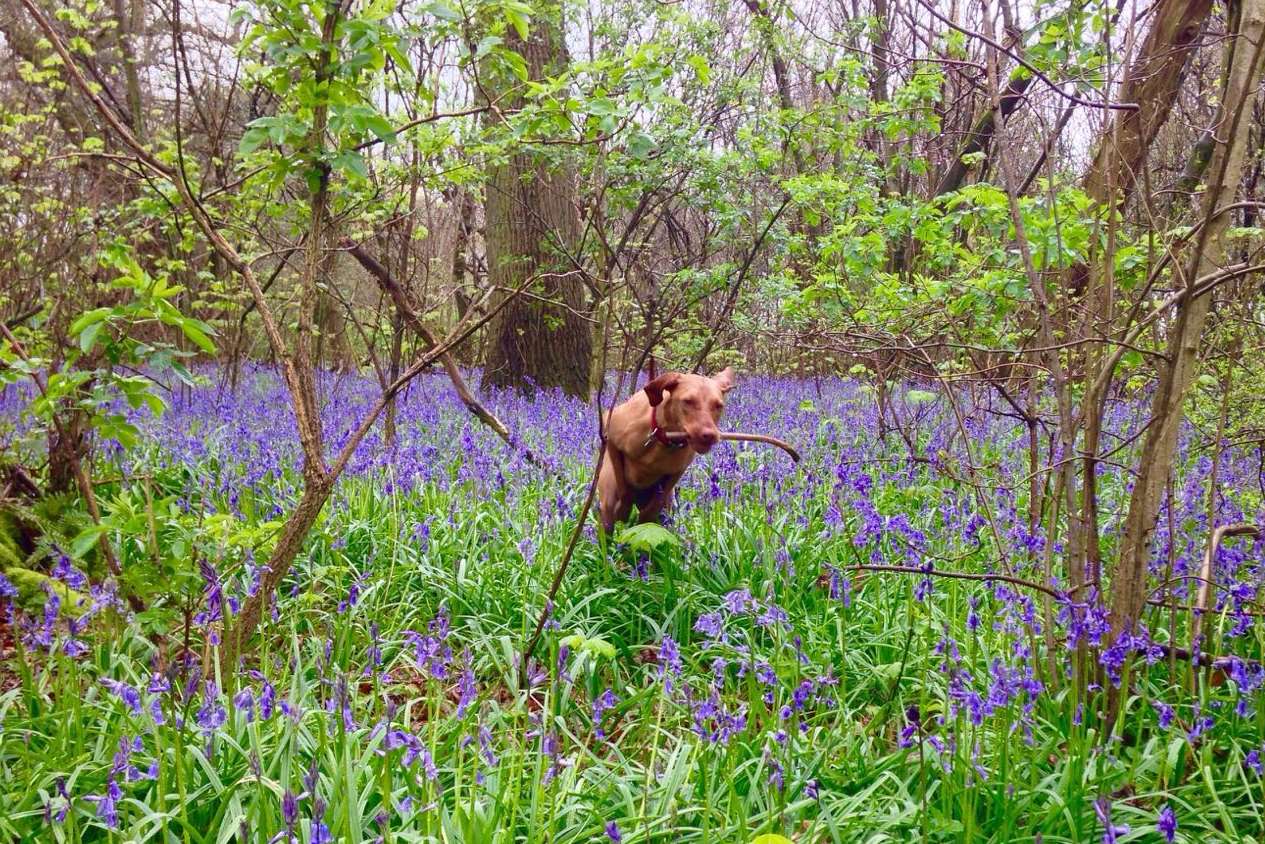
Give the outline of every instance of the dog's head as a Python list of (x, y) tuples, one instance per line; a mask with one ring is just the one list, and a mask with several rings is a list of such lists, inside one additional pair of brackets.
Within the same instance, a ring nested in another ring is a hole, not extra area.
[(699, 453), (707, 453), (719, 439), (718, 423), (724, 408), (724, 396), (734, 385), (734, 375), (730, 367), (713, 377), (674, 372), (664, 374), (647, 383), (643, 388), (651, 405), (657, 408), (656, 413), (659, 426), (667, 431), (685, 431), (689, 446)]

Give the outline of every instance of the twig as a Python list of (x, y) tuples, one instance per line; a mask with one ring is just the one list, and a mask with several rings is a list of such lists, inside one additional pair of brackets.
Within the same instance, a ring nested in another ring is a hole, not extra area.
[(1197, 649), (1202, 629), (1203, 616), (1207, 609), (1211, 591), (1214, 559), (1224, 538), (1239, 536), (1259, 537), (1262, 531), (1256, 525), (1245, 523), (1218, 526), (1212, 532), (1205, 552), (1201, 569), (1200, 584), (1191, 625), (1191, 651)]
[(1010, 57), (1047, 85), (1056, 94), (1074, 103), (1094, 108), (1129, 111), (1137, 111), (1140, 107), (1135, 103), (1118, 103), (1089, 100), (1064, 92), (1061, 87), (1030, 63), (1013, 51), (984, 34), (964, 28), (939, 13), (928, 0), (919, 0), (919, 2), (931, 15), (942, 23), (963, 34), (981, 41)]
[(916, 567), (876, 564), (854, 564), (841, 568), (851, 571), (866, 571), (896, 573), (987, 582), (1000, 581), (1041, 592), (1061, 601), (1069, 601), (1067, 593), (1039, 583), (1009, 575), (1001, 574), (949, 571), (931, 568), (927, 569)]
[[(801, 459), (799, 452), (789, 444), (782, 440), (772, 436), (739, 432), (723, 432), (719, 435), (721, 440), (757, 442), (775, 446), (787, 452), (794, 462), (798, 463)], [(669, 440), (675, 443), (683, 443), (687, 441), (687, 434), (683, 432), (669, 432), (665, 434)]]
[(42, 309), (42, 305), (37, 305), (30, 308), (26, 311), (9, 318), (4, 321), (7, 328), (12, 329), (17, 327), (31, 318), (37, 315)]
[[(366, 252), (362, 246), (349, 239), (343, 239), (340, 244), (378, 283), (391, 299), (399, 316), (431, 346), (436, 346), (436, 339), (409, 302), (403, 288), (384, 266)], [(515, 442), (507, 426), (480, 402), (469, 388), (451, 355), (444, 351), (439, 358), (461, 401), (478, 420), (493, 431), (512, 448), (519, 448), (529, 462), (539, 466), (539, 461), (527, 447)]]

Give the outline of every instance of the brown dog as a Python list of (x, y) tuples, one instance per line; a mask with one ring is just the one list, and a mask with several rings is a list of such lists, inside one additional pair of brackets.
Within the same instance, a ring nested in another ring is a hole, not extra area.
[[(598, 482), (600, 523), (608, 534), (615, 524), (627, 518), (633, 505), (637, 504), (640, 522), (654, 521), (670, 502), (675, 485), (696, 454), (706, 454), (719, 440), (718, 422), (724, 409), (724, 396), (734, 385), (733, 371), (728, 367), (713, 378), (673, 371), (657, 377), (629, 399), (612, 410), (607, 417), (607, 444)], [(685, 432), (686, 442), (680, 444), (668, 440), (667, 432)]]

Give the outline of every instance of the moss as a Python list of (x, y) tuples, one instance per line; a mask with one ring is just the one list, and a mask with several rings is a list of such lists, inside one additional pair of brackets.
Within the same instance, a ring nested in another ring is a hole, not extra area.
[(43, 573), (27, 568), (27, 556), (21, 544), (23, 533), (21, 516), (10, 509), (0, 507), (0, 571), (18, 590), (18, 606), (28, 613), (40, 612), (47, 599), (46, 587), (52, 590), (61, 600), (62, 612), (78, 618), (87, 608), (88, 602), (83, 594), (71, 589), (59, 581)]
[(21, 534), (20, 528), (16, 517), (6, 509), (0, 507), (0, 571), (5, 571), (11, 568), (20, 566), (24, 558), (19, 541)]
[(59, 581), (39, 572), (20, 567), (4, 568), (3, 573), (17, 589), (19, 593), (17, 604), (27, 613), (38, 613), (47, 601), (47, 589), (51, 589), (60, 598), (62, 613), (78, 618), (88, 608), (89, 603), (83, 594), (71, 589)]

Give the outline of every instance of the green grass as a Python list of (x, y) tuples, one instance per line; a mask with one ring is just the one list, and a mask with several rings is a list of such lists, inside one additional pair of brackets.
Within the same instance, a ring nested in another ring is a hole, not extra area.
[[(338, 841), (581, 842), (605, 840), (605, 823), (616, 821), (625, 842), (747, 842), (762, 833), (780, 833), (796, 841), (1098, 841), (1103, 831), (1092, 804), (1106, 796), (1114, 820), (1134, 830), (1122, 840), (1159, 841), (1154, 822), (1161, 804), (1175, 808), (1183, 841), (1260, 840), (1265, 792), (1242, 758), (1262, 742), (1262, 716), (1233, 717), (1234, 686), (1200, 687), (1204, 708), (1220, 701), (1216, 726), (1196, 745), (1187, 740), (1188, 704), (1171, 730), (1159, 729), (1151, 697), (1182, 705), (1183, 666), (1172, 682), (1166, 663), (1137, 667), (1119, 731), (1107, 738), (1093, 712), (1105, 699), (1094, 692), (1081, 719), (1061, 649), (1050, 677), (1040, 637), (1009, 623), (1010, 612), (985, 584), (938, 580), (928, 601), (913, 598), (918, 577), (872, 574), (853, 584), (849, 606), (831, 597), (822, 571), (856, 559), (848, 530), (820, 538), (828, 491), (791, 509), (766, 506), (760, 495), (692, 508), (674, 528), (685, 544), (657, 554), (645, 582), (634, 575), (632, 555), (581, 541), (539, 655), (548, 679), (528, 694), (517, 675), (518, 651), (533, 626), (573, 520), (541, 519), (558, 492), (543, 482), (501, 498), (479, 499), (461, 488), (388, 495), (378, 477), (348, 481), (314, 533), (248, 666), (259, 669), (300, 714), (248, 722), (224, 699), (228, 722), (208, 741), (194, 723), (203, 698), (164, 695), (165, 725), (133, 713), (97, 681), (108, 676), (145, 689), (152, 666), (172, 665), (183, 640), (180, 624), (152, 637), (109, 612), (98, 617), (85, 657), (49, 656), (18, 646), (0, 705), (0, 836), (14, 840), (228, 842), (285, 839), (282, 798), (287, 789), (301, 795), (298, 840), (310, 841), (314, 796), (325, 802), (324, 822)], [(1044, 690), (1032, 704), (1026, 737), (1016, 699), (976, 725), (950, 699), (937, 642), (952, 637), (983, 695), (994, 658), (1013, 667), (1015, 642), (1032, 647)], [(718, 703), (745, 714), (745, 723), (724, 743), (699, 738), (681, 689), (703, 698), (716, 656), (731, 660)], [(708, 646), (693, 624), (742, 587), (785, 610), (789, 627), (761, 627), (750, 614), (730, 620), (728, 644)], [(120, 738), (140, 735), (139, 769), (158, 760), (158, 779), (122, 783), (118, 830), (108, 830), (87, 796), (103, 794)], [(431, 678), (415, 664), (403, 631), (424, 631), (442, 606), (451, 616), (453, 665), (446, 679)], [(388, 716), (431, 754), (439, 775), (433, 781), (401, 763), (405, 749), (386, 750), (377, 723)], [(242, 563), (242, 524), (230, 530), (190, 530), (224, 575)], [(838, 683), (801, 711), (780, 717), (802, 679), (831, 673)], [(667, 696), (655, 656), (665, 634), (681, 644), (684, 669)], [(456, 716), (457, 676), (469, 651), (480, 696), (462, 717)], [(912, 706), (945, 749), (899, 741)], [(745, 655), (769, 664), (778, 677), (771, 705), (754, 669), (740, 675), (734, 663)], [(560, 642), (572, 634), (608, 643), (572, 654), (565, 678), (555, 669)], [(595, 737), (590, 703), (608, 687), (620, 701), (604, 718), (607, 740)], [(197, 670), (216, 671), (216, 651), (194, 624), (190, 641)], [(65, 822), (44, 823), (45, 804), (60, 810), (59, 780), (72, 799)], [(550, 776), (543, 734), (555, 735), (564, 763)], [(365, 572), (356, 606), (337, 611), (357, 572)], [(933, 549), (962, 555), (961, 539), (930, 534)], [(368, 672), (375, 624), (386, 670)], [(436, 514), (424, 552), (413, 535), (415, 525)], [(480, 726), (490, 733), (495, 766), (480, 758)], [(979, 600), (980, 629), (966, 629), (970, 598)], [(910, 520), (931, 529), (929, 510), (909, 506)], [(340, 679), (346, 684), (352, 724), (341, 717)], [(525, 537), (537, 546), (529, 563), (518, 546)], [(903, 492), (879, 489), (875, 497), (898, 503)], [(317, 774), (316, 795), (304, 792), (303, 776)], [(960, 559), (958, 569), (979, 568), (979, 557)], [(884, 539), (882, 554), (902, 558)]]

